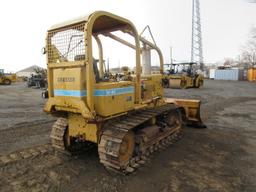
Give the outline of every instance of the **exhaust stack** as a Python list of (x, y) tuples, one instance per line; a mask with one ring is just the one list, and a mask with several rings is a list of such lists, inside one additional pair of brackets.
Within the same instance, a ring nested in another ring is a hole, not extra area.
[(151, 49), (148, 45), (144, 44), (143, 43), (142, 54), (142, 75), (150, 75), (151, 73)]

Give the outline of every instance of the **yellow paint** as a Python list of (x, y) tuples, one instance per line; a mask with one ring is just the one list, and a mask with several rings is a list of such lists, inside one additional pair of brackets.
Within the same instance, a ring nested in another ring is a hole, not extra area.
[(162, 75), (160, 74), (151, 74), (153, 75), (142, 76), (142, 83), (143, 81), (142, 87), (143, 85), (142, 93), (143, 97), (143, 101), (154, 98), (155, 97), (161, 97), (163, 96), (162, 79)]
[(103, 69), (103, 61), (104, 63), (103, 58), (103, 49), (102, 44), (98, 36), (99, 35), (95, 35), (94, 37), (97, 43), (99, 52), (99, 72), (100, 78), (103, 78), (104, 74)]
[(89, 141), (96, 143), (97, 143), (98, 140), (97, 135), (97, 125), (94, 123), (88, 123), (85, 118), (84, 119), (81, 115), (69, 113), (68, 120), (68, 124), (69, 136), (72, 137), (81, 137), (86, 140)]
[(169, 79), (169, 82), (170, 88), (182, 88), (186, 89), (187, 88), (191, 88), (195, 87), (198, 88), (203, 85), (204, 79), (203, 75), (199, 75), (196, 77), (189, 77), (191, 76), (180, 74), (182, 75), (166, 75), (165, 78)]
[(85, 87), (86, 79), (84, 75), (85, 73), (85, 69), (84, 67), (80, 67), (78, 68), (59, 68), (54, 70), (53, 73), (53, 83), (54, 89), (76, 90), (84, 90), (87, 88)]
[[(94, 97), (95, 103), (95, 109), (97, 114), (104, 117), (111, 116), (120, 113), (126, 112), (133, 109), (134, 107), (134, 93), (127, 93), (125, 94), (114, 95), (106, 96), (96, 96)], [(96, 84), (95, 85), (95, 90), (106, 90), (122, 88), (133, 87), (134, 83), (128, 81), (125, 81), (121, 82), (103, 82)]]
[(200, 111), (200, 104), (201, 104), (200, 100), (195, 100), (181, 99), (169, 98), (165, 98), (165, 102), (167, 103), (171, 103), (177, 105), (178, 107), (182, 107), (185, 111), (187, 119), (193, 121), (197, 121), (201, 122)]
[(3, 72), (5, 71), (1, 69), (0, 76), (0, 84), (1, 84), (5, 83), (5, 80), (9, 80), (11, 84), (12, 83), (17, 81), (17, 77), (16, 74), (7, 74)]
[(248, 76), (247, 74), (248, 81), (256, 81), (256, 68), (252, 68), (248, 70)]
[(90, 112), (88, 108), (83, 101), (76, 98), (68, 97), (51, 97), (53, 98), (49, 98), (44, 108), (44, 111), (48, 113), (52, 113), (55, 111), (64, 111), (68, 112), (79, 113), (85, 118), (92, 119), (94, 118), (92, 113)]

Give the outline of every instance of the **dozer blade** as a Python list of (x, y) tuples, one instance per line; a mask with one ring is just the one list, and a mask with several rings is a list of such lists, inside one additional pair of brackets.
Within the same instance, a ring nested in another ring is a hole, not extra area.
[(182, 111), (183, 115), (183, 120), (187, 126), (189, 126), (197, 128), (206, 128), (206, 125), (202, 122), (200, 114), (200, 107), (201, 101), (199, 100), (180, 99), (172, 98), (164, 98), (165, 102), (168, 103), (174, 104), (179, 107)]

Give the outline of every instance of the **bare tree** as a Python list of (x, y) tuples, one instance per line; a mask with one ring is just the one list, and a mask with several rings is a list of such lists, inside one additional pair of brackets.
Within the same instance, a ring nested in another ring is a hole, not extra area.
[(241, 59), (240, 62), (248, 68), (252, 66), (256, 65), (256, 27), (255, 27), (253, 28), (252, 28), (249, 39), (245, 44), (242, 49)]
[(225, 67), (229, 67), (234, 66), (235, 62), (233, 58), (225, 58), (224, 61), (223, 66)]
[(38, 68), (38, 67), (34, 69), (34, 70), (38, 76), (39, 75), (40, 75), (44, 78), (46, 78), (47, 74), (47, 70), (42, 68)]

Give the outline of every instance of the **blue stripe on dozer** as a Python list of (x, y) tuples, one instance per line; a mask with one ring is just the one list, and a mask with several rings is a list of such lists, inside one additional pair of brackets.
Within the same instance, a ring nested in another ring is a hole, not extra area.
[(55, 89), (54, 91), (54, 95), (57, 96), (66, 96), (81, 97), (86, 96), (87, 94), (85, 90), (69, 90)]
[[(109, 96), (125, 94), (130, 93), (134, 93), (134, 88), (133, 86), (129, 86), (131, 87), (118, 88), (102, 90), (100, 89), (95, 89), (94, 92), (94, 96)], [(82, 97), (87, 96), (87, 91), (85, 90), (71, 90), (55, 89), (54, 91), (54, 95), (57, 96), (65, 96)]]

